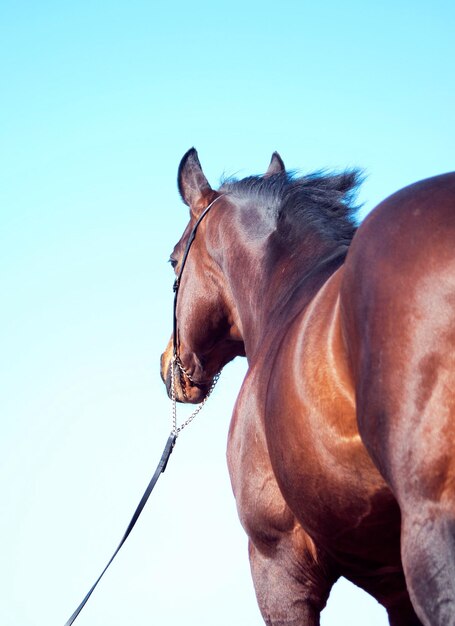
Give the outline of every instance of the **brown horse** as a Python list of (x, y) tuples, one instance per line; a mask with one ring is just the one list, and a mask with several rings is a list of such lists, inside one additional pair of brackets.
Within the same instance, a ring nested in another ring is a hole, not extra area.
[[(281, 159), (275, 152), (266, 175), (227, 182), (217, 191), (210, 189), (194, 148), (185, 155), (179, 167), (178, 184), (184, 202), (190, 207), (190, 222), (170, 257), (178, 274), (187, 248), (176, 310), (178, 359), (173, 358), (172, 339), (162, 358), (162, 375), (170, 392), (172, 367), (176, 372), (175, 394), (181, 402), (200, 402), (218, 371), (237, 355), (246, 355), (249, 367), (234, 410), (228, 441), (228, 464), (240, 519), (249, 537), (249, 554), (257, 598), (266, 624), (273, 626), (315, 626), (336, 578), (344, 576), (376, 598), (388, 611), (390, 625), (455, 625), (455, 259), (455, 173), (414, 184), (384, 200), (356, 230), (351, 204), (358, 179), (356, 172), (296, 178), (286, 173)], [(210, 205), (194, 234), (192, 227)]]

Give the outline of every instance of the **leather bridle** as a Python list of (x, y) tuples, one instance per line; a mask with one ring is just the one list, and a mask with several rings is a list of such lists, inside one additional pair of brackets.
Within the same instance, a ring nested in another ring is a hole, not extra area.
[[(182, 258), (179, 271), (173, 286), (174, 295), (173, 314), (173, 353), (171, 369), (174, 363), (183, 375), (194, 385), (199, 386), (202, 384), (194, 380), (185, 368), (180, 358), (178, 350), (179, 346), (177, 312), (178, 295), (182, 276), (190, 250), (195, 238), (199, 226), (216, 202), (226, 194), (221, 194), (214, 199), (203, 211), (195, 223), (190, 233)], [(184, 383), (182, 388), (184, 391)]]

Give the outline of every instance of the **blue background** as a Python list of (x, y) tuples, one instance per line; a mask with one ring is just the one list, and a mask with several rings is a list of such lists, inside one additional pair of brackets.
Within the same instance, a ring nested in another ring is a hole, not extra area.
[[(1, 626), (62, 625), (97, 576), (119, 540), (160, 455), (168, 434), (170, 406), (159, 376), (159, 356), (172, 330), (172, 272), (166, 261), (188, 218), (175, 187), (178, 160), (194, 144), (213, 187), (224, 173), (240, 176), (264, 172), (275, 149), (291, 169), (363, 167), (368, 175), (360, 194), (364, 214), (389, 193), (415, 180), (454, 169), (454, 3), (447, 1), (322, 2), (290, 1), (172, 2), (139, 1), (17, 2), (2, 0), (0, 7), (1, 92), (0, 101), (0, 413), (0, 550)], [(226, 368), (215, 394), (196, 422), (181, 436), (171, 462), (137, 528), (77, 622), (81, 625), (174, 624), (221, 626), (262, 624), (250, 579), (245, 536), (237, 518), (224, 458), (229, 417), (246, 365), (240, 361)], [(323, 626), (386, 625), (385, 612), (365, 594), (342, 580), (335, 588), (322, 619)]]

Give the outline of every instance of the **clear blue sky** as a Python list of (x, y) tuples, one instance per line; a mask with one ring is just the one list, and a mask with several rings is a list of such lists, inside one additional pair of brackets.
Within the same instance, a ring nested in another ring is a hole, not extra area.
[[(4, 626), (62, 626), (113, 551), (154, 468), (169, 431), (169, 404), (158, 373), (159, 356), (171, 332), (172, 271), (165, 262), (186, 221), (186, 211), (178, 197), (175, 183), (178, 161), (188, 148), (196, 145), (206, 173), (215, 187), (222, 173), (244, 175), (264, 172), (273, 150), (278, 150), (288, 167), (303, 170), (363, 166), (368, 176), (360, 194), (366, 211), (394, 190), (417, 179), (454, 169), (454, 58), (455, 6), (450, 1), (318, 2), (162, 2), (146, 1), (11, 2), (0, 3), (0, 275), (2, 299), (0, 310), (0, 477), (1, 507), (0, 623)], [(137, 528), (77, 622), (81, 626), (156, 624), (199, 626), (262, 625), (249, 576), (245, 537), (237, 520), (224, 455), (230, 412), (245, 368), (242, 362), (227, 368), (214, 395), (194, 425), (180, 439), (170, 465)], [(323, 626), (384, 626), (387, 618), (375, 602), (346, 583), (337, 585), (322, 620)]]

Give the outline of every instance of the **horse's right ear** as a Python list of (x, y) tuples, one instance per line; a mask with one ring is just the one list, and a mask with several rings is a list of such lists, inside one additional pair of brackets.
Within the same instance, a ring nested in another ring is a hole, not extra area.
[(209, 202), (213, 192), (203, 172), (198, 157), (197, 151), (192, 147), (183, 157), (180, 163), (178, 173), (178, 186), (180, 194), (183, 200), (196, 215)]
[(265, 174), (265, 178), (275, 174), (284, 173), (285, 171), (285, 166), (283, 161), (279, 154), (275, 151), (272, 156), (267, 172)]

